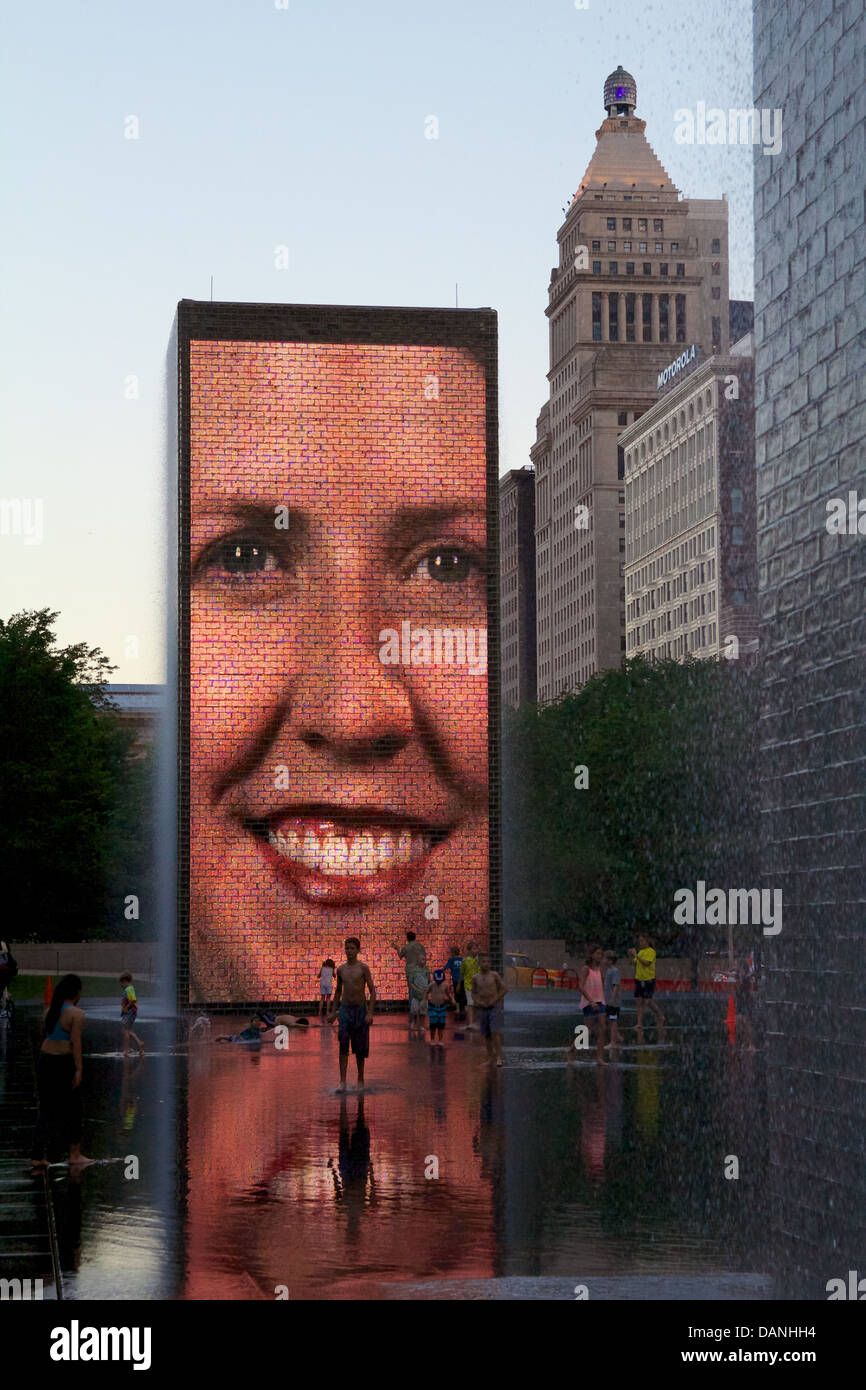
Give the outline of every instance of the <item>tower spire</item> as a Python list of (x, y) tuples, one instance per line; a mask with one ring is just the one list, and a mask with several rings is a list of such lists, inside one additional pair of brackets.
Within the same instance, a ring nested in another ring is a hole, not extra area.
[(621, 64), (607, 78), (604, 85), (604, 105), (609, 118), (616, 116), (632, 116), (636, 106), (636, 80)]

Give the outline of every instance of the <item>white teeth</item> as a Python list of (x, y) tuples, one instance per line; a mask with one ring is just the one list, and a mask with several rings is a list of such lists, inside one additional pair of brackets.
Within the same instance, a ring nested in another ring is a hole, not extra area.
[(352, 844), (349, 855), (349, 874), (369, 875), (378, 871), (378, 856), (376, 843), (372, 834), (368, 832), (364, 832), (356, 837)]
[(342, 837), (329, 834), (324, 841), (323, 852), (322, 872), (339, 875), (345, 875), (348, 871), (349, 853), (347, 841)]
[(363, 831), (355, 834), (341, 835), (331, 830), (319, 836), (312, 832), (300, 835), (295, 831), (271, 830), (268, 837), (270, 845), (283, 857), (324, 875), (366, 877), (405, 866), (422, 858), (432, 846), (430, 836), (403, 830), (397, 835), (390, 831), (377, 832)]

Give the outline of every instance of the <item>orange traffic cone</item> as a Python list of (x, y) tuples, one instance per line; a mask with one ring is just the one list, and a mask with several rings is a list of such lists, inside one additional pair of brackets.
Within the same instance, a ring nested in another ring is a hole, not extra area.
[(45, 989), (43, 997), (43, 1004), (46, 1010), (50, 1007), (53, 996), (53, 985), (51, 975), (47, 976)]

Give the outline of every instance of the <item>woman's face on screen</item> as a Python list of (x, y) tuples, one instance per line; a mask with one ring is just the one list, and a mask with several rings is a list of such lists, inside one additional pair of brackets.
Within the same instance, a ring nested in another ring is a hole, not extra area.
[(191, 978), (193, 994), (202, 999), (305, 997), (320, 960), (352, 931), (369, 965), (399, 970), (388, 944), (413, 927), (433, 951), (472, 929), (487, 908), (486, 444), (484, 371), (470, 354), (451, 348), (206, 342), (191, 344), (190, 805)]

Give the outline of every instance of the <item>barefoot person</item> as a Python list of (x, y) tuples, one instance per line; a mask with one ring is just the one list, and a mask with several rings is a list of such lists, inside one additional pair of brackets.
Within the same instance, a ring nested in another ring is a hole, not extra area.
[(477, 954), (477, 947), (474, 941), (470, 941), (467, 948), (467, 954), (463, 957), (461, 965), (461, 985), (465, 1000), (465, 1009), (468, 1029), (472, 1029), (477, 1027), (474, 1020), (474, 1008), (473, 981), (479, 970), (480, 966)]
[(334, 958), (328, 957), (323, 962), (318, 973), (320, 1002), (319, 1007), (319, 1016), (322, 1020), (329, 1006), (333, 990), (333, 985), (335, 966)]
[(479, 970), (474, 976), (471, 984), (474, 1007), (479, 1011), (480, 1031), (486, 1042), (488, 1061), (496, 1060), (496, 1065), (502, 1067), (502, 1035), (504, 1028), (504, 1012), (503, 1001), (508, 990), (499, 974), (492, 970), (489, 955), (483, 954), (479, 960)]
[(81, 1153), (82, 1112), (81, 1093), (82, 1067), (82, 1029), (85, 1013), (78, 1006), (82, 985), (78, 975), (68, 974), (58, 982), (43, 1024), (43, 1036), (37, 1069), (39, 1108), (33, 1139), (32, 1158), (34, 1169), (56, 1162), (67, 1147), (70, 1168), (82, 1166), (93, 1161)]
[(444, 1046), (444, 1033), (448, 1004), (451, 997), (451, 993), (445, 969), (434, 970), (432, 980), (427, 991), (427, 1007), (431, 1046)]
[(604, 953), (604, 998), (606, 1015), (610, 1032), (610, 1040), (606, 1045), (606, 1050), (619, 1048), (620, 1039), (618, 1022), (621, 1004), (621, 978), (617, 963), (616, 951), (609, 950)]
[(601, 947), (589, 946), (585, 962), (579, 973), (578, 986), (582, 1001), (582, 1012), (590, 1027), (595, 1032), (597, 1062), (605, 1062), (604, 1051), (606, 1028), (606, 1011), (602, 973), (603, 954)]
[(406, 930), (406, 942), (401, 946), (391, 942), (392, 948), (404, 964), (409, 1005), (409, 1024), (411, 1032), (413, 1025), (413, 1013), (412, 1004), (413, 996), (411, 980), (416, 967), (426, 960), (426, 950), (422, 943), (417, 940), (416, 935), (412, 930)]
[(376, 997), (375, 987), (369, 967), (359, 959), (360, 943), (358, 937), (348, 937), (345, 942), (346, 961), (337, 969), (336, 992), (328, 1014), (328, 1021), (333, 1023), (335, 1007), (337, 1011), (339, 1044), (340, 1090), (345, 1092), (350, 1045), (356, 1059), (359, 1088), (363, 1088), (365, 1064), (369, 1051), (369, 1029), (373, 1019)]
[(284, 1013), (274, 1015), (260, 1010), (257, 1017), (267, 1025), (267, 1031), (280, 1027), (304, 1030), (310, 1026), (310, 1021), (308, 1017)]
[(123, 1057), (128, 1055), (130, 1039), (136, 1043), (140, 1055), (144, 1054), (144, 1046), (142, 1041), (133, 1030), (138, 1014), (138, 1005), (137, 996), (133, 983), (133, 975), (129, 972), (125, 972), (118, 978), (123, 988), (121, 999), (121, 1018), (124, 1037)]
[(422, 951), (419, 961), (408, 974), (410, 993), (410, 1006), (409, 1027), (410, 1035), (423, 1039), (425, 1014), (427, 1007), (427, 997), (432, 978), (431, 973), (426, 961), (426, 952)]
[(644, 1011), (647, 1004), (655, 1017), (658, 1029), (659, 1040), (663, 1038), (664, 1018), (658, 1005), (654, 1000), (656, 961), (656, 953), (646, 933), (640, 933), (638, 951), (630, 947), (629, 956), (635, 961), (635, 985), (634, 994), (637, 1014), (636, 1033), (639, 1042), (643, 1043), (643, 1023)]

